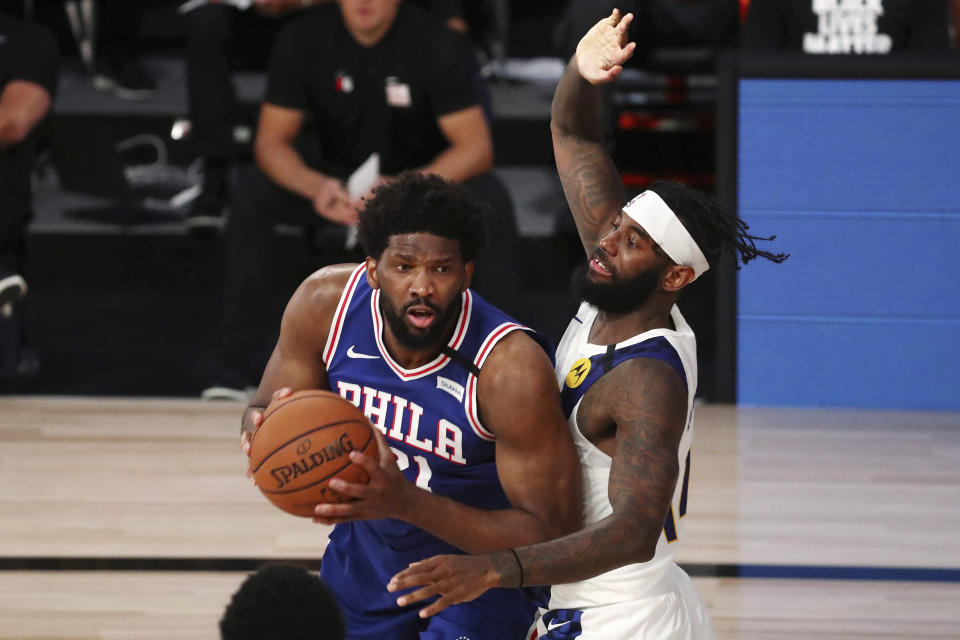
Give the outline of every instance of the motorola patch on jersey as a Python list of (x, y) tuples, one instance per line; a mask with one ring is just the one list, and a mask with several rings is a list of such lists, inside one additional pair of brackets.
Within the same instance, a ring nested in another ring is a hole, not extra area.
[(570, 388), (575, 388), (581, 384), (590, 372), (591, 366), (591, 362), (589, 358), (579, 358), (572, 366), (565, 380), (565, 385)]

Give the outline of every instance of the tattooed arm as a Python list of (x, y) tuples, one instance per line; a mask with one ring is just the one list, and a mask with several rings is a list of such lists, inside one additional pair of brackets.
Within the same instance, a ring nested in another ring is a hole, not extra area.
[(551, 109), (551, 129), (556, 163), (565, 194), (587, 255), (592, 255), (602, 236), (609, 228), (611, 220), (625, 203), (626, 198), (620, 177), (604, 144), (602, 133), (602, 113), (601, 85), (611, 82), (622, 70), (622, 65), (633, 53), (635, 43), (627, 43), (627, 29), (632, 19), (632, 13), (621, 18), (617, 9), (610, 16), (598, 22), (581, 40), (557, 87)]
[(448, 606), (475, 598), (491, 587), (517, 587), (522, 582), (523, 586), (558, 584), (586, 579), (628, 564), (648, 561), (653, 557), (679, 474), (677, 451), (686, 421), (687, 393), (679, 376), (667, 363), (647, 358), (636, 358), (617, 366), (591, 389), (589, 406), (581, 406), (579, 414), (592, 428), (610, 432), (612, 440), (612, 463), (608, 488), (612, 511), (611, 515), (575, 533), (557, 539), (518, 548), (516, 559), (510, 550), (479, 556), (438, 556), (413, 564), (391, 580), (388, 590), (397, 591), (420, 585), (425, 585), (397, 600), (401, 606), (439, 594), (440, 598), (420, 612), (424, 618)]

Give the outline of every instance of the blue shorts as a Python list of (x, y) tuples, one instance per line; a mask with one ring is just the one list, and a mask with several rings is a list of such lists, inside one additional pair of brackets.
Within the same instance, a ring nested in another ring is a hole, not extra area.
[[(386, 584), (390, 577), (407, 566), (412, 559), (391, 554), (371, 554), (371, 545), (361, 546), (332, 544), (327, 547), (321, 566), (321, 574), (340, 602), (347, 628), (347, 640), (524, 640), (535, 621), (538, 605), (543, 605), (546, 594), (537, 590), (515, 589), (492, 589), (473, 601), (449, 607), (435, 616), (424, 620), (418, 616), (418, 611), (427, 605), (423, 602), (401, 608), (396, 605), (396, 599), (400, 594), (386, 592)], [(415, 560), (433, 555), (429, 550)]]
[(422, 606), (412, 610), (400, 610), (394, 615), (372, 616), (344, 608), (347, 631), (346, 640), (525, 640), (534, 625), (535, 610), (524, 621), (505, 619), (499, 612), (487, 610), (484, 606), (472, 602), (453, 606), (425, 620), (420, 618), (417, 613)]

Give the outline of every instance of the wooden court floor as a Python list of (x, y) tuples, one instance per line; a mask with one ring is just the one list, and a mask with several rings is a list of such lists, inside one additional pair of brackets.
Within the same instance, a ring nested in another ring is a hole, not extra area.
[[(266, 560), (316, 560), (323, 551), (327, 529), (274, 509), (246, 479), (238, 441), (239, 404), (208, 404), (194, 400), (0, 397), (0, 640), (218, 639), (217, 622), (226, 603), (247, 572)], [(960, 638), (960, 414), (760, 409), (707, 405), (697, 408), (687, 529), (680, 556), (711, 610), (720, 639), (889, 638)]]

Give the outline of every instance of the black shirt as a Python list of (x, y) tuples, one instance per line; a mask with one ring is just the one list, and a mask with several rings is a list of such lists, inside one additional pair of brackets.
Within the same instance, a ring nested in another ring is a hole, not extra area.
[[(0, 14), (0, 92), (12, 81), (28, 81), (43, 87), (52, 97), (55, 91), (58, 67), (58, 51), (56, 39), (50, 31), (43, 27), (11, 18)], [(30, 173), (33, 167), (34, 149), (34, 136), (30, 135), (24, 142), (0, 151), (0, 188), (11, 190), (19, 199), (28, 200), (30, 191)]]
[(416, 7), (401, 3), (393, 26), (378, 43), (368, 48), (357, 43), (345, 28), (338, 4), (326, 5), (289, 23), (279, 34), (271, 58), (265, 102), (306, 112), (319, 140), (321, 160), (319, 170), (344, 179), (375, 151), (380, 154), (381, 173), (391, 175), (427, 164), (449, 145), (437, 123), (437, 117), (478, 104), (474, 81), (463, 43), (435, 17)]
[(948, 7), (946, 0), (752, 0), (742, 34), (741, 46), (746, 49), (771, 49), (801, 51), (813, 54), (884, 54), (900, 50), (949, 50)]

